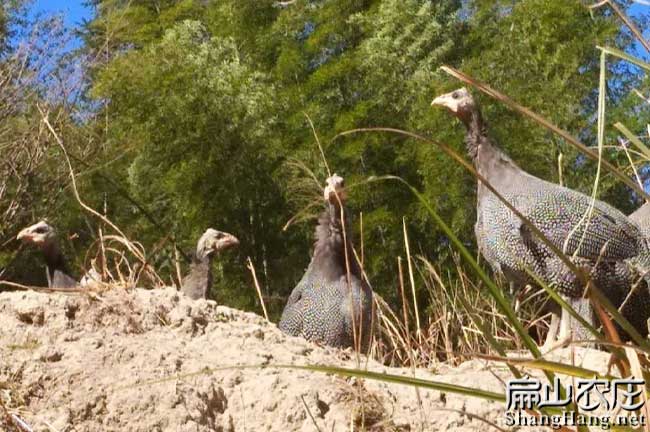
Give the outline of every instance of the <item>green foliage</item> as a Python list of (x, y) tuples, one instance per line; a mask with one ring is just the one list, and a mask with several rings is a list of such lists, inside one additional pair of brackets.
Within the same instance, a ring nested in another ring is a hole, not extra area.
[[(251, 255), (257, 268), (265, 268), (263, 283), (271, 297), (286, 297), (308, 263), (313, 221), (282, 232), (281, 226), (316, 194), (302, 200), (293, 193), (306, 175), (288, 167), (287, 161), (300, 159), (323, 180), (326, 174), (303, 112), (311, 115), (326, 147), (326, 154), (334, 170), (342, 173), (352, 185), (370, 175), (399, 173), (415, 184), (421, 184), (416, 165), (417, 148), (393, 137), (387, 147), (385, 137), (365, 135), (329, 143), (334, 134), (352, 127), (387, 124), (405, 127), (413, 111), (429, 111), (430, 86), (438, 64), (449, 60), (455, 43), (451, 40), (458, 2), (366, 2), (298, 3), (280, 11), (269, 3), (225, 2), (208, 5), (204, 19), (211, 36), (196, 22), (184, 22), (167, 31), (159, 41), (116, 57), (96, 75), (93, 96), (110, 100), (110, 140), (127, 141), (136, 154), (128, 166), (130, 191), (182, 239), (186, 250), (209, 221), (242, 237), (243, 254)], [(371, 270), (379, 290), (393, 296), (394, 269), (387, 265), (402, 248), (399, 207), (418, 209), (408, 191), (392, 184), (380, 192), (363, 185), (352, 189), (352, 212), (364, 211)], [(422, 238), (419, 251), (436, 250), (437, 236), (424, 240), (429, 223), (422, 222), (418, 237)], [(119, 36), (123, 44), (137, 47), (143, 42), (139, 36), (126, 32)], [(154, 239), (161, 234), (140, 222), (137, 237)], [(240, 274), (231, 285), (236, 286), (244, 276), (241, 266), (231, 265), (228, 274)], [(284, 305), (282, 300), (270, 307), (277, 312)], [(402, 47), (408, 47), (409, 57), (401, 56)], [(399, 42), (390, 46), (395, 36), (400, 36)], [(399, 85), (386, 86), (389, 79)]]
[[(593, 116), (595, 112), (599, 70), (597, 45), (602, 42), (615, 44), (619, 29), (617, 22), (601, 11), (593, 14), (579, 1), (550, 0), (529, 0), (516, 2), (497, 1), (475, 2), (471, 21), (472, 27), (484, 30), (470, 33), (468, 47), (469, 53), (460, 66), (463, 70), (514, 98), (560, 127), (580, 135), (590, 144), (595, 144), (595, 128)], [(576, 161), (577, 153), (560, 140), (528, 121), (524, 121), (501, 105), (488, 100), (484, 110), (494, 136), (509, 154), (531, 173), (558, 182), (558, 156), (562, 153), (566, 185), (585, 191), (592, 187), (594, 166)], [(600, 186), (604, 189), (615, 188), (613, 195), (621, 195), (621, 190), (608, 181)]]
[[(112, 133), (135, 146), (137, 154), (128, 168), (128, 184), (133, 196), (153, 213), (158, 215), (162, 224), (173, 229), (187, 250), (192, 250), (197, 238), (209, 226), (235, 233), (243, 244), (239, 255), (250, 256), (258, 263), (274, 263), (283, 243), (281, 228), (286, 220), (279, 186), (271, 175), (281, 154), (271, 136), (280, 105), (276, 103), (274, 87), (267, 82), (263, 73), (254, 71), (240, 60), (240, 53), (232, 39), (209, 36), (198, 21), (183, 21), (165, 32), (161, 40), (142, 50), (129, 52), (117, 58), (98, 74), (94, 95), (111, 99)], [(228, 272), (241, 277), (227, 279), (230, 285), (239, 289), (227, 298), (236, 298), (240, 287), (249, 283), (242, 281), (243, 269), (239, 268)], [(275, 282), (291, 284), (290, 280), (282, 280), (282, 268), (269, 264), (268, 271), (276, 275)], [(142, 225), (140, 234), (153, 238), (161, 234)], [(219, 285), (219, 298), (223, 298), (224, 282)]]
[[(500, 90), (592, 144), (598, 65), (598, 44), (626, 49), (627, 39), (618, 37), (619, 25), (613, 17), (600, 10), (590, 13), (579, 0), (437, 0), (298, 0), (282, 7), (276, 0), (150, 1), (94, 0), (98, 15), (84, 29), (86, 48), (102, 60), (89, 67), (90, 101), (101, 112), (66, 136), (71, 141), (88, 139), (99, 143), (84, 161), (95, 169), (80, 179), (83, 197), (97, 208), (106, 207), (109, 216), (152, 251), (164, 245), (151, 259), (168, 276), (175, 274), (172, 249), (162, 240), (173, 234), (183, 251), (191, 252), (200, 233), (209, 226), (232, 232), (242, 240), (240, 250), (220, 259), (224, 277), (217, 278), (216, 297), (232, 306), (258, 308), (244, 259), (251, 256), (271, 311), (277, 315), (308, 263), (314, 220), (293, 224), (284, 232), (285, 223), (319, 198), (316, 186), (298, 164), (313, 172), (321, 184), (327, 173), (305, 114), (312, 119), (331, 169), (347, 178), (355, 239), (359, 239), (359, 213), (363, 211), (365, 267), (375, 289), (394, 306), (397, 300), (396, 256), (403, 255), (402, 220), (406, 219), (413, 253), (443, 264), (448, 263), (448, 243), (444, 234), (410, 192), (397, 182), (366, 183), (368, 176), (397, 175), (422, 192), (465, 245), (473, 245), (475, 180), (438, 150), (398, 135), (367, 133), (334, 138), (347, 129), (377, 126), (401, 128), (433, 136), (462, 150), (462, 127), (445, 113), (430, 107), (432, 97), (460, 84), (437, 72), (440, 64), (452, 64)], [(557, 157), (562, 152), (566, 184), (585, 190), (591, 185), (593, 168), (561, 141), (488, 99), (481, 101), (493, 135), (521, 166), (546, 179), (558, 181)], [(612, 89), (612, 102), (624, 101), (620, 116), (627, 116), (638, 107), (628, 91), (637, 81), (633, 72), (624, 71)], [(631, 202), (620, 186), (607, 177), (603, 186), (605, 196), (623, 207)], [(58, 199), (62, 214), (79, 212), (73, 203)], [(70, 216), (66, 223), (83, 227), (82, 218)], [(427, 305), (423, 290), (419, 287), (420, 304)], [(643, 122), (628, 125), (636, 132)]]
[(97, 17), (86, 25), (84, 33), (87, 44), (102, 53), (109, 53), (136, 48), (141, 48), (162, 38), (166, 30), (183, 20), (194, 19), (200, 16), (203, 8), (199, 2), (192, 0), (166, 0), (153, 2), (146, 0), (137, 0), (126, 2), (119, 0), (90, 0), (97, 10)]

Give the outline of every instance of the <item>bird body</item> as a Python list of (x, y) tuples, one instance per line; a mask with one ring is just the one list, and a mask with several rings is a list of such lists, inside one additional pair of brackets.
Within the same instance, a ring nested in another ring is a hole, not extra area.
[(58, 289), (75, 288), (78, 284), (76, 280), (70, 275), (66, 261), (60, 247), (56, 232), (46, 221), (41, 221), (24, 229), (18, 234), (17, 239), (34, 245), (40, 249), (43, 254), (47, 268), (47, 273), (48, 287)]
[[(639, 226), (613, 207), (574, 190), (534, 177), (519, 167), (489, 139), (480, 112), (466, 88), (436, 98), (432, 104), (445, 106), (464, 123), (467, 129), (466, 144), (468, 152), (477, 170), (503, 198), (522, 214), (557, 248), (570, 258), (573, 264), (587, 273), (599, 289), (617, 306), (621, 304), (635, 281), (634, 260), (647, 253), (650, 247)], [(520, 287), (535, 281), (528, 272), (536, 274), (543, 282), (553, 287), (572, 304), (584, 311), (584, 282), (528, 226), (479, 180), (477, 195), (477, 222), (475, 228), (479, 249), (493, 269)], [(627, 317), (643, 335), (649, 333), (645, 321), (650, 311), (650, 297), (646, 292), (634, 295), (626, 305)]]
[(239, 244), (238, 239), (233, 235), (210, 228), (200, 237), (197, 245), (196, 252), (188, 274), (183, 280), (181, 290), (184, 294), (194, 300), (202, 298), (207, 298), (213, 282), (212, 267), (213, 257), (221, 251)]
[[(500, 194), (542, 232), (549, 241), (568, 256), (572, 256), (575, 264), (581, 267), (589, 267), (597, 281), (600, 274), (598, 270), (612, 264), (635, 258), (648, 246), (637, 226), (629, 221), (622, 213), (610, 206), (578, 192), (544, 181), (523, 173), (518, 179), (513, 175), (505, 185), (491, 183)], [(560, 293), (570, 296), (579, 296), (582, 292), (583, 284), (565, 263), (516, 215), (511, 211), (490, 191), (481, 184), (478, 195), (477, 227), (486, 259), (503, 273), (522, 282), (528, 283), (532, 281), (525, 270), (526, 266), (537, 274), (549, 274)], [(607, 280), (600, 281), (609, 285)]]
[(341, 207), (339, 203), (342, 196), (342, 179), (336, 175), (328, 179), (328, 185), (337, 188), (338, 198), (330, 197), (327, 186), (325, 192), (328, 208), (321, 214), (316, 231), (316, 240), (313, 257), (304, 275), (292, 292), (283, 312), (279, 327), (283, 332), (295, 336), (302, 336), (311, 341), (340, 348), (355, 347), (355, 335), (362, 353), (368, 351), (372, 330), (372, 308), (373, 292), (363, 277), (362, 272), (355, 258), (351, 243), (344, 233), (344, 224), (341, 218)]

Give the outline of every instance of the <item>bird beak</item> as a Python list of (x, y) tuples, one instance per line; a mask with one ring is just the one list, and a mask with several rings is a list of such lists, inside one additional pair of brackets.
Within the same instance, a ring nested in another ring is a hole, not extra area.
[(30, 228), (26, 228), (19, 232), (19, 233), (17, 236), (17, 240), (30, 240), (33, 238), (33, 234), (30, 230)]
[(446, 95), (442, 95), (437, 97), (431, 102), (431, 106), (446, 106)]
[(228, 234), (221, 240), (221, 241), (224, 248), (235, 247), (233, 246), (238, 246), (240, 242), (239, 241), (234, 235)]
[(451, 93), (447, 93), (449, 94), (444, 94), (437, 97), (432, 101), (431, 106), (440, 106), (445, 108), (456, 115), (459, 111), (459, 100), (453, 98)]
[(323, 192), (324, 197), (326, 201), (330, 201), (334, 196), (335, 194), (333, 188), (328, 184), (325, 188)]
[[(333, 204), (338, 203), (338, 201), (345, 202), (347, 195), (344, 189), (335, 190), (332, 186), (328, 185), (324, 190), (324, 194), (325, 200)], [(338, 195), (338, 200), (337, 198)]]

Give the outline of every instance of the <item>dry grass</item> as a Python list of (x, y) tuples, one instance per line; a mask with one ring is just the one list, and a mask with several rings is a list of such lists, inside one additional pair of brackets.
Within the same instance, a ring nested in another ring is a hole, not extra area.
[(13, 379), (6, 382), (0, 382), (0, 429), (9, 432), (23, 432), (32, 430), (28, 424), (21, 418), (26, 409), (26, 403), (20, 396), (21, 392), (15, 383), (19, 380)]
[[(375, 328), (375, 342), (372, 353), (374, 357), (385, 364), (400, 367), (412, 367), (435, 368), (440, 361), (456, 365), (480, 355), (494, 355), (494, 351), (486, 343), (481, 331), (474, 323), (472, 315), (481, 317), (483, 323), (504, 346), (517, 350), (522, 348), (516, 333), (506, 318), (499, 310), (494, 300), (486, 295), (481, 283), (469, 276), (456, 255), (454, 259), (456, 273), (443, 273), (442, 269), (421, 257), (414, 258), (418, 286), (422, 286), (428, 295), (428, 301), (424, 309), (426, 318), (420, 332), (413, 328), (414, 304), (401, 288), (396, 286), (401, 295), (402, 310), (396, 310), (386, 303), (380, 296), (376, 295), (377, 324)], [(544, 309), (546, 300), (541, 291), (529, 288), (511, 300), (529, 333), (541, 344), (548, 329), (549, 315)], [(402, 276), (402, 259), (398, 258), (398, 270)], [(472, 305), (471, 310), (467, 310), (466, 305)]]

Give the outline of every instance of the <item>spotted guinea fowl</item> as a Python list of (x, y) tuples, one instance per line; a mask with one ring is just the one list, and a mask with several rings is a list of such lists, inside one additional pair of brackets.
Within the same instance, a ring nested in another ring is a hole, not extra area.
[(17, 239), (27, 244), (33, 245), (40, 249), (46, 261), (48, 286), (50, 288), (76, 288), (77, 282), (73, 277), (69, 275), (68, 266), (59, 244), (55, 229), (45, 221), (41, 221), (24, 229), (18, 234)]
[(357, 340), (362, 353), (368, 351), (372, 330), (372, 310), (373, 292), (364, 279), (360, 268), (355, 257), (349, 237), (343, 230), (347, 225), (340, 219), (345, 198), (343, 179), (335, 174), (328, 179), (323, 195), (328, 208), (321, 214), (316, 231), (316, 240), (313, 256), (306, 272), (291, 294), (283, 312), (279, 327), (285, 333), (295, 336), (302, 336), (311, 341), (335, 347), (354, 347)]
[[(436, 97), (431, 104), (445, 107), (464, 124), (467, 130), (465, 143), (469, 154), (477, 170), (500, 194), (528, 219), (558, 248), (570, 257), (574, 264), (588, 273), (594, 282), (616, 307), (622, 304), (637, 276), (629, 263), (648, 251), (648, 242), (637, 225), (616, 209), (600, 201), (595, 201), (583, 194), (537, 178), (522, 170), (502, 151), (492, 143), (487, 133), (487, 126), (476, 103), (466, 88)], [(584, 284), (565, 263), (484, 185), (479, 180), (477, 196), (477, 219), (475, 231), (480, 252), (496, 272), (500, 273), (520, 287), (532, 281), (526, 269), (535, 273), (546, 283), (553, 287), (583, 316), (595, 324), (589, 301), (583, 298)], [(646, 320), (650, 311), (647, 290), (643, 289), (626, 302), (622, 313), (643, 336), (648, 333)], [(561, 336), (567, 336), (569, 329), (581, 338), (586, 337), (585, 330), (571, 319), (566, 311), (562, 310)]]
[(183, 278), (181, 290), (184, 294), (193, 299), (207, 298), (209, 292), (212, 286), (212, 261), (214, 256), (224, 250), (238, 245), (239, 241), (236, 237), (228, 233), (208, 228), (198, 241), (195, 255), (188, 274)]

